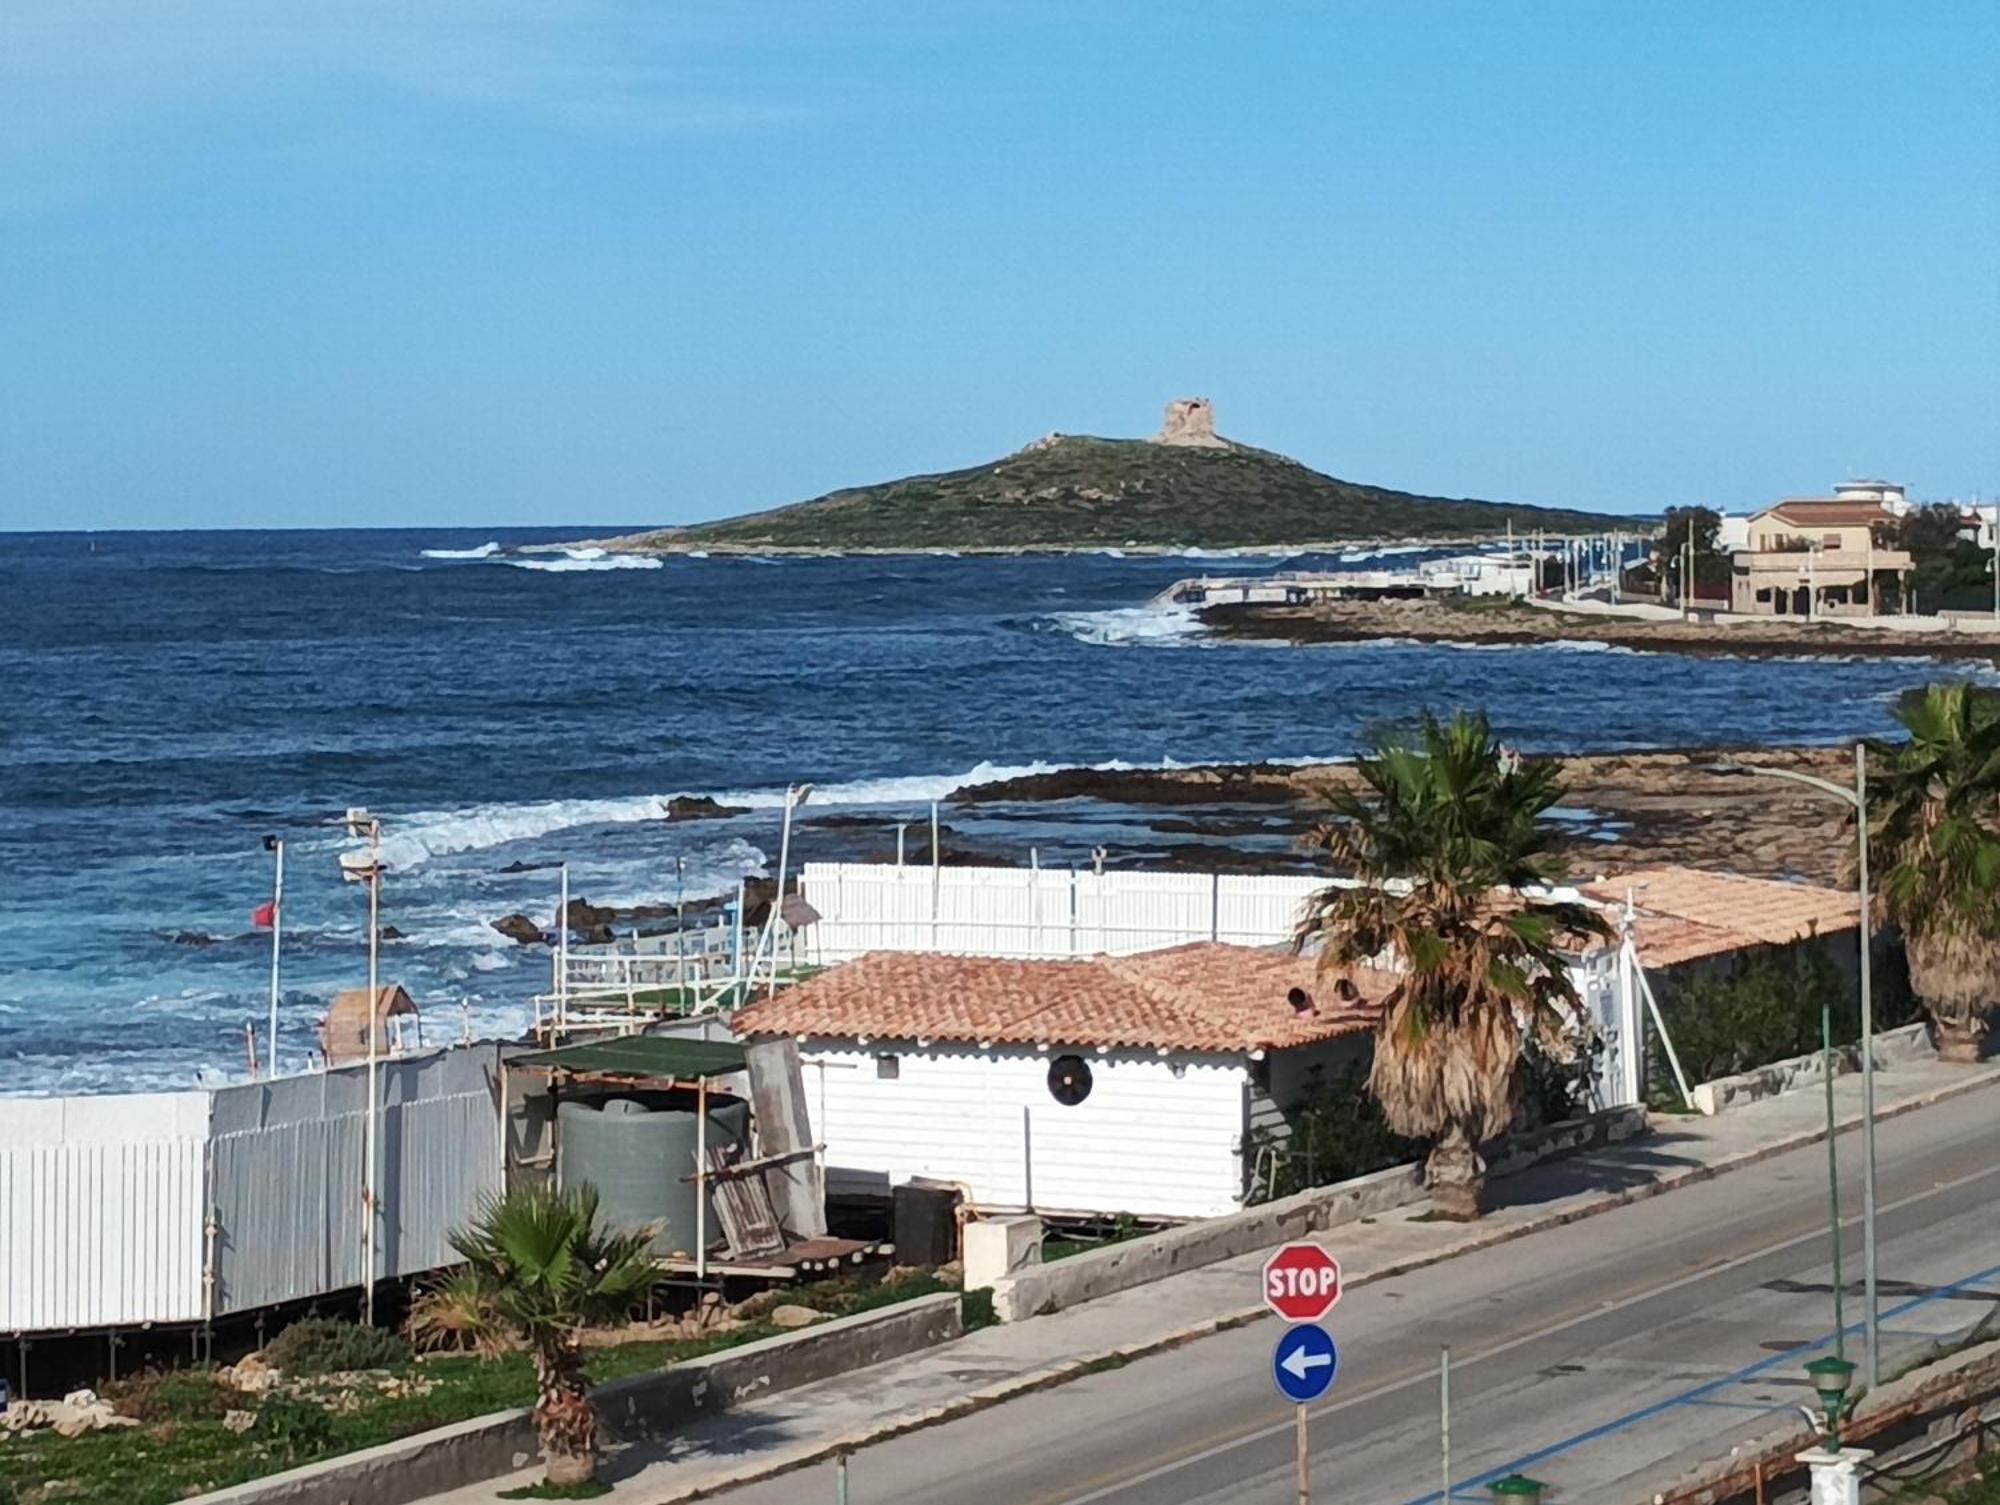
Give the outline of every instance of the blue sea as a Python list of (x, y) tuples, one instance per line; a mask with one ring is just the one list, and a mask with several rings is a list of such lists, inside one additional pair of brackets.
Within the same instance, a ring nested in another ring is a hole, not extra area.
[[(883, 838), (828, 815), (913, 819), (969, 781), (1061, 766), (1321, 758), (1352, 753), (1373, 725), (1417, 710), (1484, 706), (1516, 745), (1553, 751), (1824, 740), (1887, 728), (1889, 702), (1932, 669), (1923, 663), (1699, 660), (1572, 647), (1479, 650), (1391, 643), (1312, 647), (1204, 643), (1182, 618), (1142, 609), (1153, 593), (1189, 572), (1267, 572), (1282, 562), (1094, 555), (1042, 558), (634, 559), (585, 550), (521, 557), (505, 550), (609, 528), (535, 532), (434, 530), (0, 535), (0, 1093), (178, 1087), (244, 1074), (243, 1025), (265, 1015), (270, 951), (249, 916), (270, 890), (267, 832), (288, 841), (281, 1060), (295, 1065), (331, 992), (365, 981), (365, 892), (338, 880), (339, 812), (366, 805), (385, 826), (384, 920), (406, 936), (385, 948), (385, 976), (411, 988), (431, 1037), (518, 1030), (548, 973), (547, 953), (503, 940), (488, 922), (516, 909), (550, 921), (558, 862), (570, 863), (573, 893), (601, 904), (672, 901), (680, 858), (687, 898), (724, 892), (772, 864), (784, 785), (806, 779), (817, 789), (795, 847), (802, 858), (866, 856)], [(1052, 806), (1009, 829), (1061, 863), (1118, 834)], [(735, 819), (666, 823), (663, 801), (686, 792), (753, 808)], [(1007, 813), (946, 810), (953, 827), (991, 835)]]

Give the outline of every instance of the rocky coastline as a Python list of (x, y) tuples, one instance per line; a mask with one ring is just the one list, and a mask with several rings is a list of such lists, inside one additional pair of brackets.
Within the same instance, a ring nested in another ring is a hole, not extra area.
[(1826, 622), (1804, 623), (1773, 618), (1713, 623), (1646, 619), (1598, 613), (1569, 612), (1498, 600), (1384, 600), (1332, 602), (1303, 606), (1260, 604), (1211, 606), (1197, 613), (1204, 630), (1218, 638), (1306, 645), (1375, 642), (1389, 639), (1441, 644), (1537, 646), (1563, 642), (1694, 656), (1765, 657), (1880, 657), (2000, 663), (2000, 628), (1988, 621), (1966, 620), (1948, 631), (1914, 631)]

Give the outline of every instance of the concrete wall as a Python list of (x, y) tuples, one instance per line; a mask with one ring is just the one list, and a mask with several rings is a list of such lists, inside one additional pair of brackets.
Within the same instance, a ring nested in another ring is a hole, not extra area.
[(892, 1184), (923, 1176), (965, 1185), (971, 1202), (985, 1207), (1166, 1217), (1205, 1217), (1233, 1211), (1240, 1205), (1247, 1073), (1244, 1064), (1203, 1057), (1168, 1059), (1082, 1052), (1094, 1079), (1088, 1098), (1073, 1106), (1057, 1102), (1048, 1089), (1049, 1055), (1028, 1047), (917, 1047), (911, 1042), (873, 1041), (863, 1050), (851, 1042), (811, 1041), (800, 1047), (805, 1089), (814, 1132), (825, 1145), (828, 1190), (836, 1194), (886, 1194)]
[[(962, 1334), (959, 1297), (940, 1294), (836, 1320), (793, 1334), (763, 1340), (600, 1388), (595, 1395), (612, 1440), (668, 1435), (703, 1415), (752, 1396), (779, 1392), (953, 1340)], [(378, 1447), (196, 1497), (193, 1505), (402, 1505), (529, 1467), (538, 1455), (530, 1413), (518, 1409), (480, 1417)]]
[[(1424, 1200), (1420, 1167), (1412, 1163), (1362, 1177), (1030, 1269), (993, 1285), (995, 1314), (1005, 1322), (1050, 1312)], [(1512, 1138), (1488, 1150), (1489, 1175), (1503, 1176), (1553, 1155), (1629, 1138), (1646, 1131), (1645, 1110), (1629, 1106)]]
[[(1825, 1054), (1817, 1051), (1740, 1073), (1697, 1084), (1690, 1091), (1697, 1109), (1706, 1116), (1788, 1092), (1819, 1086), (1824, 1080)], [(1876, 1035), (1874, 1058), (1877, 1067), (1934, 1055), (1926, 1024), (1918, 1023)], [(1834, 1076), (1845, 1075), (1860, 1070), (1860, 1047), (1858, 1042), (1833, 1051)]]

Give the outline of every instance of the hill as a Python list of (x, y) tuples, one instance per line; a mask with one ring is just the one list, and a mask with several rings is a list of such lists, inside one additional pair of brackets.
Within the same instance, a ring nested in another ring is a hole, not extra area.
[(661, 530), (616, 540), (617, 547), (665, 550), (936, 550), (1003, 552), (1100, 547), (1175, 549), (1270, 547), (1365, 540), (1490, 538), (1514, 530), (1595, 531), (1634, 527), (1634, 518), (1471, 500), (1428, 497), (1337, 479), (1274, 453), (1213, 438), (1204, 442), (1124, 440), (1053, 435), (989, 464), (836, 491), (810, 501), (719, 521)]

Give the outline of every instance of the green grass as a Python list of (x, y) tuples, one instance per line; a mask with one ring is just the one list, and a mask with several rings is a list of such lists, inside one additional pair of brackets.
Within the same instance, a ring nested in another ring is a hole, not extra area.
[[(143, 1393), (147, 1425), (63, 1439), (48, 1431), (0, 1439), (0, 1501), (11, 1486), (22, 1505), (166, 1505), (194, 1493), (217, 1489), (497, 1411), (530, 1406), (536, 1395), (531, 1359), (523, 1352), (491, 1359), (458, 1354), (408, 1361), (381, 1372), (400, 1378), (429, 1382), (427, 1393), (389, 1396), (373, 1388), (351, 1390), (353, 1404), (328, 1405), (311, 1379), (304, 1394), (285, 1394), (259, 1402), (221, 1387), (208, 1371), (177, 1371), (127, 1384)], [(590, 1380), (600, 1385), (771, 1336), (778, 1330), (761, 1321), (700, 1340), (627, 1342), (591, 1350), (586, 1364)], [(787, 1292), (786, 1297), (841, 1316), (951, 1289), (925, 1273), (888, 1285), (836, 1281)], [(230, 1408), (259, 1411), (258, 1423), (241, 1435), (227, 1430), (222, 1420)]]
[(1089, 437), (1065, 437), (1027, 448), (988, 464), (844, 490), (789, 507), (659, 533), (652, 541), (669, 546), (998, 550), (1101, 546), (1178, 547), (1260, 547), (1363, 538), (1498, 535), (1506, 529), (1598, 530), (1631, 522), (1588, 513), (1422, 496), (1334, 479), (1278, 454), (1254, 449), (1205, 450)]
[(612, 1486), (599, 1479), (584, 1483), (571, 1485), (554, 1485), (544, 1482), (515, 1489), (500, 1491), (498, 1497), (502, 1499), (563, 1500), (582, 1500), (599, 1498), (612, 1492)]

